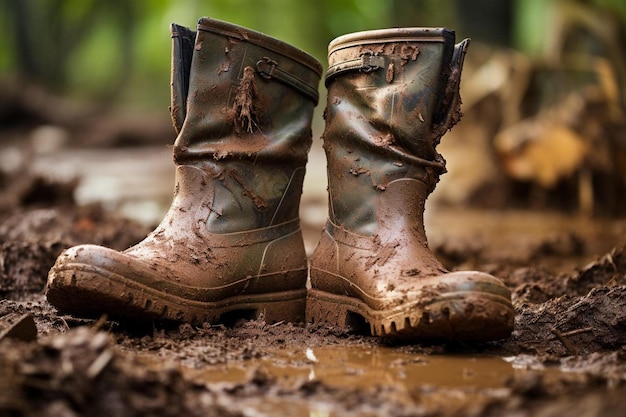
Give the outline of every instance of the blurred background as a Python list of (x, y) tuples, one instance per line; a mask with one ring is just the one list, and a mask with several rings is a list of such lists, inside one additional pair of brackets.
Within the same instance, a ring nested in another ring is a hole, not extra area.
[[(473, 38), (462, 77), (463, 119), (442, 141), (439, 150), (448, 161), (448, 170), (428, 204), (455, 208), (546, 210), (585, 216), (623, 216), (626, 211), (626, 136), (624, 108), (626, 93), (626, 3), (622, 0), (167, 0), (136, 1), (116, 0), (0, 0), (0, 23), (4, 29), (0, 42), (0, 208), (44, 198), (34, 181), (71, 181), (73, 197), (82, 205), (96, 201), (149, 224), (157, 222), (169, 205), (173, 178), (170, 147), (175, 138), (168, 113), (171, 39), (168, 25), (173, 22), (194, 28), (198, 17), (209, 16), (260, 31), (304, 49), (326, 64), (326, 47), (334, 37), (355, 31), (402, 26), (443, 26), (456, 30), (457, 39)], [(303, 215), (316, 225), (325, 218), (325, 162), (319, 137), (323, 129), (323, 100), (315, 117), (314, 142), (303, 200)]]

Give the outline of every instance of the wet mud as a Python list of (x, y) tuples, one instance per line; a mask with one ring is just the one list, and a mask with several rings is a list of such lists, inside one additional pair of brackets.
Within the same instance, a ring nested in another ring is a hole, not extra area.
[[(512, 290), (516, 316), (513, 337), (497, 342), (468, 344), (428, 342), (399, 344), (362, 334), (348, 334), (328, 327), (231, 318), (220, 324), (198, 326), (148, 322), (121, 322), (102, 317), (93, 321), (60, 314), (47, 303), (43, 291), (47, 273), (59, 252), (67, 247), (83, 243), (97, 243), (121, 250), (144, 238), (151, 229), (111, 213), (98, 205), (78, 206), (70, 199), (25, 199), (26, 190), (0, 211), (0, 416), (149, 416), (271, 416), (275, 415), (306, 416), (565, 416), (621, 416), (626, 414), (622, 398), (626, 393), (626, 253), (620, 245), (626, 222), (619, 220), (583, 221), (538, 214), (438, 211), (426, 220), (432, 248), (448, 269), (478, 269), (500, 276)], [(48, 184), (57, 194), (63, 184)]]

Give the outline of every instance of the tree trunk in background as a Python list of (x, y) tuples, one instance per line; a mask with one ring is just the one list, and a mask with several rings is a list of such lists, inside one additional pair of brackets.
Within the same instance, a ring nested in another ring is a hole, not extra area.
[(458, 29), (463, 31), (463, 36), (469, 37), (473, 40), (493, 44), (500, 46), (508, 47), (512, 46), (513, 39), (514, 19), (513, 13), (514, 7), (514, 0), (456, 0), (454, 1), (461, 25)]

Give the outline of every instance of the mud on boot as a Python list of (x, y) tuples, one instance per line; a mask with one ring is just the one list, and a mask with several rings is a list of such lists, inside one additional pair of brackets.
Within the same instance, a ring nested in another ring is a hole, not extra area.
[(425, 28), (401, 28), (354, 33), (337, 38), (329, 46), (329, 66), (326, 76), (328, 92), (325, 130), (323, 135), (329, 182), (329, 218), (310, 263), (311, 288), (307, 300), (307, 321), (349, 329), (352, 323), (366, 320), (373, 335), (399, 338), (428, 339), (493, 340), (510, 336), (514, 316), (510, 292), (500, 280), (488, 274), (473, 271), (447, 272), (428, 247), (423, 221), (424, 203), (445, 169), (445, 160), (435, 151), (440, 139), (460, 118), (459, 82), (468, 40), (455, 45), (454, 32), (445, 29)]
[(174, 147), (176, 170), (175, 194), (171, 207), (161, 224), (143, 241), (123, 252), (92, 245), (70, 248), (61, 255), (48, 275), (47, 299), (61, 311), (81, 315), (101, 315), (194, 322), (215, 322), (225, 313), (262, 314), (269, 322), (303, 320), (306, 298), (307, 263), (298, 215), (307, 155), (311, 144), (311, 124), (321, 72), (320, 62), (299, 49), (260, 33), (228, 23), (208, 18), (201, 18), (196, 32), (178, 25), (172, 25), (173, 51), (171, 116), (178, 135)]

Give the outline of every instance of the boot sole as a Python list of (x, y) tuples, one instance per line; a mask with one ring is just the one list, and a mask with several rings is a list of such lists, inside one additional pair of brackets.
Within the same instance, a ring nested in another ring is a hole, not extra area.
[(361, 300), (351, 297), (338, 295), (317, 290), (309, 290), (307, 297), (306, 318), (309, 323), (339, 328), (347, 332), (357, 330), (362, 320), (355, 316), (359, 316), (369, 324), (371, 334), (375, 336), (403, 339), (440, 340), (490, 341), (509, 337), (513, 329), (514, 319), (514, 310), (509, 300), (504, 297), (492, 294), (476, 292), (465, 292), (444, 294), (432, 301), (407, 303), (387, 310), (374, 310)]
[(105, 313), (112, 317), (183, 322), (199, 325), (203, 323), (216, 323), (227, 314), (232, 318), (239, 316), (243, 318), (258, 318), (262, 316), (267, 323), (274, 323), (283, 321), (294, 322), (303, 322), (305, 317), (306, 295), (306, 288), (271, 293), (240, 295), (209, 302), (188, 299), (160, 291), (118, 275), (109, 273), (98, 273), (92, 269), (88, 271), (82, 271), (74, 268), (65, 270), (55, 269), (51, 271), (46, 293), (49, 302), (61, 312), (80, 316), (97, 317)]

